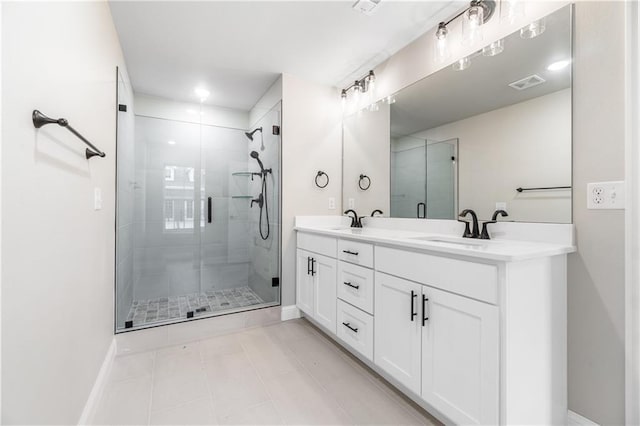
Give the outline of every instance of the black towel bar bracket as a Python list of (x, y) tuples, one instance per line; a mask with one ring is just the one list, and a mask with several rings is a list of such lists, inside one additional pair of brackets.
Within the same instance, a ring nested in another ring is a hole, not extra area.
[(67, 129), (92, 149), (87, 148), (85, 151), (86, 158), (89, 159), (95, 156), (106, 157), (105, 153), (101, 151), (90, 142), (86, 138), (76, 131), (73, 127), (69, 125), (68, 120), (63, 118), (55, 119), (46, 116), (37, 110), (34, 110), (32, 114), (32, 121), (35, 128), (39, 128), (48, 124), (56, 124)]

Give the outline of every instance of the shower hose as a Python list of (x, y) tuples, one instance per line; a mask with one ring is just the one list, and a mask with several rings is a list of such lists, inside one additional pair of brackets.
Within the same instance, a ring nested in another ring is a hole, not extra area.
[[(269, 238), (270, 230), (269, 217), (268, 213), (267, 180), (267, 172), (263, 170), (262, 175), (262, 183), (261, 194), (264, 201), (260, 206), (259, 221), (259, 229), (262, 240), (266, 240)], [(262, 226), (263, 218), (263, 209), (265, 213), (266, 225), (266, 233), (263, 233), (263, 224)]]

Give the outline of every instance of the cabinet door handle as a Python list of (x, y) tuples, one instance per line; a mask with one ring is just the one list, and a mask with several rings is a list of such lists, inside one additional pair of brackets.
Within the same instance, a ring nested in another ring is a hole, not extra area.
[(360, 286), (358, 285), (354, 285), (350, 282), (343, 282), (343, 284), (355, 289), (358, 290)]
[(347, 323), (343, 322), (342, 324), (346, 327), (352, 331), (356, 333), (358, 332), (358, 328), (354, 327), (351, 326), (350, 323)]
[(417, 312), (415, 312), (414, 307), (414, 300), (417, 296), (417, 292), (416, 294), (412, 289), (411, 292), (411, 302), (410, 300), (411, 308), (411, 312), (410, 319), (413, 323), (415, 317), (417, 316)]
[(343, 250), (343, 254), (344, 253), (356, 256), (360, 253), (357, 252), (355, 252), (348, 250)]
[(310, 275), (311, 271), (311, 257), (307, 257), (307, 275)]
[(311, 275), (314, 276), (315, 276), (316, 272), (315, 267), (316, 260), (313, 258), (311, 258)]
[(208, 208), (207, 213), (207, 218), (208, 223), (211, 223), (212, 221), (212, 197), (208, 197), (207, 204)]
[(427, 307), (428, 307), (427, 303), (429, 299), (424, 295), (422, 297), (422, 309), (423, 315), (422, 322), (422, 326), (426, 326), (426, 322), (429, 318), (429, 314), (427, 311)]

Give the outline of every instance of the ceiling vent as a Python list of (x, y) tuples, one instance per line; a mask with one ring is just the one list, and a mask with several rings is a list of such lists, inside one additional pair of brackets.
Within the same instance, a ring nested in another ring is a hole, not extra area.
[(532, 87), (536, 86), (547, 81), (540, 76), (536, 74), (533, 75), (529, 76), (514, 82), (510, 83), (509, 86), (519, 91), (528, 89)]
[(379, 5), (381, 0), (359, 0), (355, 2), (352, 8), (366, 15), (373, 15)]

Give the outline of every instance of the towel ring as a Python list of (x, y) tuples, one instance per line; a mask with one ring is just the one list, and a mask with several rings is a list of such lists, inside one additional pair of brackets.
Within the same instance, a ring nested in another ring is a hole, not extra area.
[[(367, 175), (361, 174), (360, 173), (358, 185), (361, 190), (367, 190), (370, 188), (371, 184), (371, 180)], [(363, 181), (365, 180), (367, 181), (366, 186), (363, 186)]]
[[(318, 188), (324, 188), (328, 186), (329, 182), (329, 176), (323, 171), (318, 171), (316, 176), (315, 179), (315, 183)], [(326, 178), (326, 184), (325, 182), (323, 186), (319, 183), (319, 179), (323, 176), (327, 177)]]

